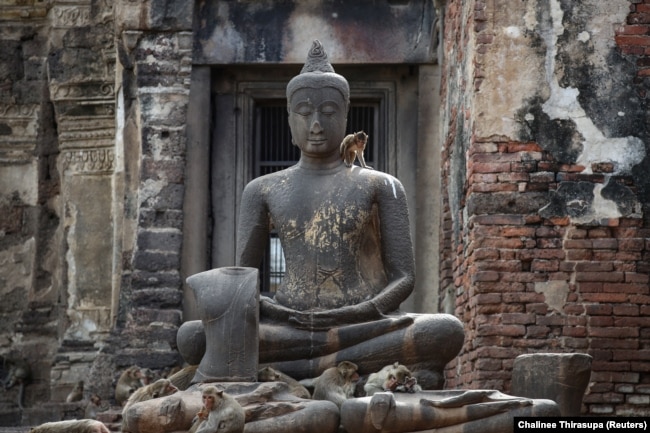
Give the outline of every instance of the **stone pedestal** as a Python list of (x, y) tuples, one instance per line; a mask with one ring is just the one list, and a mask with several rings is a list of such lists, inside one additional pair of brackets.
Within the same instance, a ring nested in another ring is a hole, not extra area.
[(590, 378), (592, 357), (590, 355), (573, 353), (569, 354), (540, 353), (521, 355), (515, 359), (512, 376), (512, 395), (533, 398), (554, 400), (558, 405), (562, 416), (579, 416), (581, 411), (582, 399)]

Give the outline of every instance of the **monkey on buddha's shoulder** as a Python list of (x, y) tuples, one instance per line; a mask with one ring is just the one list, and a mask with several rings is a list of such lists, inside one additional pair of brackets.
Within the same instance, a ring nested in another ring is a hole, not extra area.
[(358, 159), (363, 168), (373, 169), (365, 163), (364, 152), (369, 136), (363, 131), (361, 131), (346, 135), (341, 143), (340, 148), (340, 154), (347, 167), (351, 167), (354, 163), (355, 159)]
[(326, 369), (314, 382), (313, 400), (328, 400), (333, 402), (340, 408), (342, 404), (345, 400), (353, 397), (355, 390), (355, 384), (359, 377), (357, 365), (349, 361), (342, 361), (337, 366)]

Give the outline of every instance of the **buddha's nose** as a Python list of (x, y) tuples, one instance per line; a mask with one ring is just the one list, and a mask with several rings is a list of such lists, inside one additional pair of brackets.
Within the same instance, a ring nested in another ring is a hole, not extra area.
[(321, 125), (318, 119), (318, 114), (316, 113), (313, 118), (311, 125), (311, 129), (310, 127), (311, 132), (317, 134), (322, 132), (323, 130)]

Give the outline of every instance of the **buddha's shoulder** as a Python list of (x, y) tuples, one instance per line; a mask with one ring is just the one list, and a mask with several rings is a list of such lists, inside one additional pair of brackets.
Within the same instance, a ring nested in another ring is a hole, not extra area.
[(356, 179), (358, 182), (372, 184), (381, 187), (381, 186), (394, 185), (396, 184), (401, 185), (399, 179), (390, 174), (377, 170), (368, 169), (364, 169), (359, 167), (355, 167), (349, 171), (350, 177)]

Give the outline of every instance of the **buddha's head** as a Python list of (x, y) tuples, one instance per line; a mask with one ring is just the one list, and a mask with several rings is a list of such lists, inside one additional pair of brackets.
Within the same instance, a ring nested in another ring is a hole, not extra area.
[(316, 40), (311, 47), (306, 61), (299, 75), (295, 76), (289, 83), (286, 91), (288, 104), (289, 120), (293, 143), (299, 147), (303, 153), (312, 156), (326, 156), (338, 151), (341, 142), (345, 135), (350, 92), (347, 80), (342, 76), (335, 73), (320, 42)]

